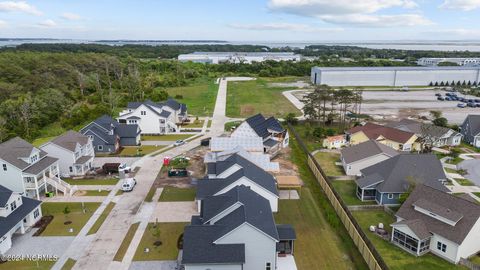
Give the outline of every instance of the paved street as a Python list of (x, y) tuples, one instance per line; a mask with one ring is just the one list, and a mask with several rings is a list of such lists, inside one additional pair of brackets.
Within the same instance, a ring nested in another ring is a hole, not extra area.
[(471, 160), (466, 160), (457, 165), (459, 166), (458, 167), (467, 171), (467, 175), (465, 177), (473, 182), (478, 186), (480, 186), (480, 159), (469, 159)]

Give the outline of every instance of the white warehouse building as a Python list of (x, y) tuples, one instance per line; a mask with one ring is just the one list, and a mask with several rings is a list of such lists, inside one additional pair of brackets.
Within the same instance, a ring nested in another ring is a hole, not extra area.
[(417, 60), (417, 64), (421, 66), (436, 66), (441, 63), (448, 62), (455, 63), (460, 66), (480, 66), (480, 58), (420, 58)]
[(182, 62), (187, 62), (189, 61), (199, 63), (208, 63), (212, 64), (227, 63), (245, 63), (250, 64), (253, 62), (263, 62), (268, 60), (275, 61), (301, 61), (301, 55), (290, 52), (195, 52), (188, 54), (180, 54), (177, 59)]
[(343, 86), (414, 86), (443, 85), (455, 83), (478, 84), (480, 81), (480, 67), (313, 67), (311, 71), (311, 82), (316, 85)]

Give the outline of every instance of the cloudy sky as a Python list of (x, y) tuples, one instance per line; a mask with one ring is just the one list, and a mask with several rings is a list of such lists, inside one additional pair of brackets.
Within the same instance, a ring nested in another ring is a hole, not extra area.
[(413, 40), (426, 39), (480, 39), (480, 0), (36, 0), (6, 1), (0, 0), (0, 37), (17, 38), (43, 38), (106, 39), (214, 39), (236, 41), (315, 41), (338, 40), (396, 40), (409, 39)]

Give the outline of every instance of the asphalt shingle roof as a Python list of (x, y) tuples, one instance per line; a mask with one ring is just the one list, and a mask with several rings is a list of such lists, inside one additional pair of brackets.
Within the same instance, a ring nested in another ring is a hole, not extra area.
[(391, 224), (394, 225), (405, 225), (413, 231), (417, 237), (421, 240), (423, 240), (431, 236), (431, 234), (425, 224), (421, 219), (413, 219), (411, 220), (404, 220)]
[(71, 130), (68, 131), (62, 135), (52, 140), (51, 142), (55, 144), (73, 152), (74, 152), (76, 147), (77, 143), (81, 145), (82, 146), (86, 145), (88, 143), (89, 139), (88, 137), (78, 132)]
[[(429, 136), (435, 138), (439, 138), (443, 136), (448, 133), (451, 129), (444, 127), (436, 126), (432, 124), (427, 123), (423, 123), (408, 119), (403, 119), (397, 122), (392, 122), (384, 126), (390, 127), (408, 132), (414, 133), (420, 136)], [(451, 135), (457, 135), (459, 132), (455, 132)]]
[(262, 114), (258, 114), (244, 120), (249, 124), (249, 125), (257, 134), (259, 136), (263, 138), (267, 138), (270, 134), (269, 130), (271, 130), (279, 133), (284, 131), (285, 130), (278, 121), (278, 120), (273, 117), (265, 118)]
[[(425, 225), (428, 231), (439, 235), (458, 244), (462, 243), (469, 233), (480, 217), (480, 205), (477, 203), (469, 201), (451, 194), (446, 193), (425, 185), (417, 185), (410, 195), (395, 215), (405, 220), (421, 220)], [(434, 217), (420, 212), (414, 209), (414, 205), (421, 200), (427, 201), (431, 204), (443, 209), (448, 209), (463, 216), (454, 226), (452, 226)]]
[(13, 192), (9, 189), (1, 185), (0, 186), (0, 207), (4, 207), (10, 198)]
[(372, 123), (368, 123), (363, 126), (358, 126), (351, 129), (346, 132), (352, 135), (361, 131), (371, 140), (377, 140), (380, 136), (393, 141), (400, 143), (405, 143), (415, 135), (414, 133), (408, 132), (393, 128), (379, 125)]
[(6, 217), (0, 217), (0, 235), (3, 236), (15, 226), (20, 222), (30, 213), (37, 207), (41, 204), (41, 201), (36, 200), (25, 197), (22, 197), (22, 205), (18, 206), (11, 214)]
[(480, 115), (468, 115), (465, 120), (465, 121), (469, 126), (468, 130), (468, 134), (464, 134), (469, 137), (473, 137), (479, 135), (480, 133)]
[[(20, 158), (29, 158), (32, 152), (35, 147), (26, 141), (18, 137), (15, 137), (1, 144), (0, 145), (0, 158), (6, 161), (12, 165), (22, 170), (23, 170), (29, 166), (29, 163), (25, 162)], [(40, 158), (43, 158), (47, 153), (39, 149), (40, 153)]]
[(280, 241), (281, 240), (296, 240), (296, 233), (292, 225), (288, 224), (280, 224), (276, 225)]
[(53, 164), (58, 161), (58, 158), (50, 157), (51, 156), (46, 156), (35, 163), (26, 169), (25, 168), (24, 173), (33, 174), (31, 175), (36, 175), (43, 171), (49, 167)]
[(138, 125), (131, 125), (123, 124), (119, 124), (115, 131), (116, 131), (116, 134), (121, 138), (135, 138), (139, 134), (139, 130)]
[(341, 149), (341, 155), (344, 160), (348, 164), (362, 160), (382, 153), (390, 157), (395, 156), (399, 154), (396, 150), (383, 144), (373, 140), (368, 140), (370, 141), (365, 142), (345, 148)]

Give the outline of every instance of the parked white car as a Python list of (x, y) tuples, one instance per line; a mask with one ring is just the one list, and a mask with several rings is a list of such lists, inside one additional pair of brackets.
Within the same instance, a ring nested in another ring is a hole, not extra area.
[(127, 192), (132, 191), (136, 184), (136, 180), (133, 178), (126, 178), (125, 180), (124, 178), (122, 185), (121, 190), (125, 192)]
[(131, 171), (131, 167), (126, 164), (127, 163), (123, 163), (119, 165), (118, 170), (120, 172), (122, 171), (126, 173), (130, 173)]
[(172, 145), (175, 146), (179, 146), (185, 144), (185, 141), (183, 140), (178, 140)]

